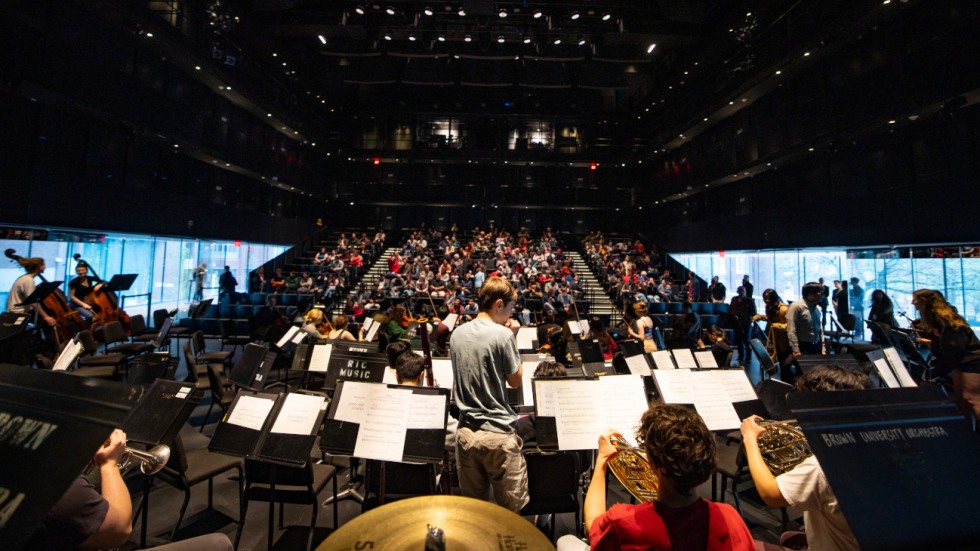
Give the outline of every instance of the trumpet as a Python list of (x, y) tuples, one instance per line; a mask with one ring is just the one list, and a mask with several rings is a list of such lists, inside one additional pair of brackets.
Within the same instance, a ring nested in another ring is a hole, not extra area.
[(644, 450), (630, 446), (627, 441), (614, 437), (611, 442), (618, 451), (608, 460), (607, 465), (612, 473), (630, 494), (634, 496), (638, 501), (647, 503), (657, 501), (659, 482), (656, 474), (650, 465)]
[[(167, 463), (171, 454), (170, 446), (159, 444), (150, 449), (145, 451), (127, 447), (124, 448), (123, 455), (118, 464), (118, 467), (121, 475), (125, 475), (129, 470), (138, 464), (143, 475), (150, 476), (157, 474)], [(96, 465), (91, 462), (85, 470), (86, 475), (90, 473)]]
[(758, 422), (767, 429), (758, 437), (758, 445), (764, 462), (774, 477), (787, 472), (812, 455), (812, 451), (802, 431), (797, 427), (784, 422), (768, 420)]

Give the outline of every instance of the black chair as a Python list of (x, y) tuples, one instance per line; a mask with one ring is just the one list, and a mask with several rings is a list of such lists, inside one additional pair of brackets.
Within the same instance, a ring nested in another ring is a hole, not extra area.
[(244, 346), (252, 342), (251, 336), (246, 334), (239, 334), (237, 327), (236, 321), (231, 319), (227, 319), (221, 321), (221, 347), (223, 352), (225, 346), (229, 345), (233, 346), (232, 355), (234, 354), (234, 349), (239, 347), (244, 349)]
[(581, 468), (578, 454), (573, 452), (525, 452), (524, 456), (527, 466), (529, 501), (520, 512), (521, 516), (547, 514), (552, 514), (550, 525), (550, 537), (554, 542), (555, 534), (555, 521), (554, 514), (573, 512), (575, 516), (576, 535), (580, 534), (581, 518), (581, 507), (578, 498)]
[(184, 357), (188, 373), (183, 381), (195, 384), (196, 388), (203, 389), (210, 389), (210, 381), (205, 377), (202, 378), (202, 375), (207, 375), (209, 365), (214, 365), (219, 369), (223, 369), (223, 364), (198, 364), (193, 356), (189, 343), (186, 342), (182, 344)]
[(312, 505), (312, 516), (307, 545), (307, 551), (311, 550), (318, 511), (320, 504), (318, 495), (331, 479), (333, 483), (333, 518), (334, 528), (338, 527), (338, 514), (336, 506), (337, 488), (337, 466), (308, 462), (304, 467), (289, 467), (252, 459), (245, 459), (245, 477), (246, 483), (241, 502), (240, 520), (235, 539), (235, 548), (237, 549), (245, 521), (249, 501), (265, 501), (269, 503), (268, 549), (272, 551), (274, 530), (274, 505), (279, 502), (279, 528), (283, 529), (283, 508), (286, 503), (306, 505)]
[(146, 324), (145, 320), (142, 314), (137, 314), (130, 317), (130, 342), (147, 343), (151, 343), (156, 340), (157, 334), (158, 333), (150, 331)]
[[(114, 321), (108, 323), (103, 326), (103, 336), (106, 344), (105, 353), (118, 353), (126, 355), (129, 358), (134, 358), (142, 354), (150, 351), (154, 349), (153, 344), (139, 343), (129, 343), (125, 342), (126, 338), (125, 331), (122, 325), (119, 321)], [(115, 343), (121, 343), (114, 346), (109, 346)]]
[[(178, 326), (175, 318), (175, 321), (169, 330), (167, 339), (160, 345), (169, 345), (171, 338), (179, 339), (186, 336), (189, 331), (189, 327)], [(166, 319), (171, 314), (165, 309), (158, 309), (153, 312), (154, 327), (158, 330), (162, 327)]]
[(362, 504), (362, 513), (367, 511), (381, 504), (381, 477), (383, 468), (384, 480), (384, 503), (411, 497), (437, 494), (435, 465), (429, 463), (419, 464), (368, 460), (365, 465), (365, 495)]
[(774, 375), (778, 371), (778, 367), (770, 356), (766, 350), (765, 345), (758, 339), (751, 339), (749, 344), (752, 351), (762, 367), (763, 378)]
[(183, 520), (190, 498), (191, 487), (206, 480), (208, 484), (208, 510), (213, 510), (213, 478), (232, 469), (237, 469), (239, 478), (239, 500), (242, 500), (241, 480), (243, 472), (241, 459), (218, 453), (211, 452), (205, 448), (185, 451), (179, 434), (171, 445), (171, 456), (166, 466), (154, 477), (168, 484), (185, 493), (176, 524), (171, 533), (170, 539), (173, 540)]
[(199, 330), (193, 333), (191, 337), (191, 342), (195, 359), (197, 363), (223, 363), (227, 364), (230, 360), (232, 353), (224, 350), (211, 352), (206, 352), (206, 344), (203, 331)]
[(109, 379), (115, 378), (120, 371), (126, 368), (129, 358), (124, 354), (115, 353), (109, 354), (98, 354), (98, 345), (90, 331), (84, 330), (76, 335), (82, 345), (83, 351), (81, 356), (76, 362), (76, 367), (70, 372), (75, 375), (86, 377)]
[[(731, 481), (731, 491), (736, 510), (741, 514), (738, 485), (747, 477), (751, 481), (751, 476), (748, 470), (747, 457), (739, 431), (734, 431), (726, 438), (726, 445), (718, 445), (719, 459), (718, 464), (712, 476), (712, 501), (719, 501), (724, 502), (725, 495), (728, 490), (728, 482)], [(787, 531), (789, 520), (787, 507), (780, 507), (782, 531)], [(720, 496), (715, 492), (720, 478)], [(764, 502), (760, 505), (765, 507)]]

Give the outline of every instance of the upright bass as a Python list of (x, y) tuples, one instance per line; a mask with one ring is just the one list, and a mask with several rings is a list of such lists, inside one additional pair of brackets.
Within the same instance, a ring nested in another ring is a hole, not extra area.
[[(80, 331), (88, 328), (88, 324), (81, 315), (70, 307), (68, 300), (61, 288), (55, 290), (42, 300), (40, 305), (48, 315), (55, 319), (56, 323), (53, 329), (55, 342), (59, 344), (64, 341), (69, 340)], [(14, 249), (7, 249), (4, 254), (13, 261), (20, 263), (24, 258), (16, 254)], [(40, 272), (38, 276), (44, 282), (48, 282)]]
[[(101, 326), (113, 321), (120, 321), (127, 335), (130, 335), (130, 316), (118, 306), (118, 298), (114, 292), (108, 289), (103, 280), (93, 286), (92, 290), (88, 296), (87, 301), (93, 308), (93, 325)], [(76, 253), (73, 257), (79, 265), (85, 266), (96, 279), (101, 279), (89, 263), (82, 259), (80, 254)]]

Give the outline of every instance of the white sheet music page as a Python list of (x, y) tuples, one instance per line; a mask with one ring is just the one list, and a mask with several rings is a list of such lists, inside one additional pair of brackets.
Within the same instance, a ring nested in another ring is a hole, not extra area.
[(243, 395), (238, 398), (238, 402), (227, 419), (228, 423), (248, 428), (256, 431), (261, 430), (269, 414), (275, 403), (275, 400), (256, 397), (248, 395)]
[(671, 350), (678, 369), (693, 369), (698, 367), (691, 350), (685, 348), (683, 349), (673, 349)]
[(660, 350), (650, 353), (650, 355), (653, 360), (657, 370), (670, 370), (677, 369), (672, 358), (669, 350)]
[(596, 381), (570, 380), (566, 381), (555, 381), (556, 422), (559, 450), (596, 449), (599, 434), (607, 428), (602, 423), (602, 416), (595, 414), (601, 411), (602, 403), (600, 396), (601, 389)]
[(435, 385), (441, 388), (453, 389), (454, 380), (451, 359), (447, 358), (432, 358), (432, 368)]
[(572, 335), (578, 335), (582, 332), (581, 327), (576, 320), (570, 320), (567, 322), (569, 330)]
[(626, 363), (630, 370), (631, 374), (645, 376), (650, 375), (651, 371), (644, 355), (642, 353), (634, 356), (625, 357)]
[(709, 430), (728, 430), (738, 428), (741, 423), (728, 392), (724, 385), (720, 384), (716, 372), (692, 372), (694, 385), (694, 406), (703, 419)]
[(291, 326), (281, 338), (277, 341), (276, 346), (278, 348), (282, 348), (286, 343), (290, 342), (293, 337), (300, 331), (300, 328), (295, 326)]
[(344, 381), (342, 389), (334, 416), (335, 420), (360, 424), (364, 422), (368, 404), (373, 401), (384, 400), (387, 386), (383, 384)]
[(696, 373), (686, 370), (663, 370), (659, 369), (652, 372), (652, 375), (659, 390), (662, 400), (667, 404), (693, 404), (695, 400), (694, 384), (691, 377)]
[(393, 367), (387, 366), (384, 371), (382, 383), (387, 384), (397, 384), (397, 376), (396, 371)]
[(584, 319), (580, 319), (578, 322), (580, 330), (580, 333), (586, 334), (589, 333), (590, 329), (589, 321)]
[(365, 325), (367, 325), (370, 320), (370, 326), (367, 330), (365, 338), (366, 342), (372, 342), (376, 334), (380, 327), (380, 323), (372, 318), (365, 319)]
[(739, 402), (758, 399), (758, 395), (752, 385), (745, 372), (740, 369), (733, 369), (698, 373), (698, 375), (710, 377), (717, 381), (719, 385), (723, 387), (728, 396), (730, 402)]
[(297, 331), (296, 333), (290, 341), (294, 344), (299, 344), (305, 339), (307, 335), (305, 332), (301, 331)]
[(534, 406), (533, 385), (533, 374), (540, 362), (522, 362), (522, 379), (521, 390), (523, 398), (523, 404), (526, 406)]
[(697, 363), (703, 369), (709, 369), (718, 368), (717, 360), (711, 350), (698, 350), (693, 353)]
[(412, 395), (407, 424), (407, 429), (445, 429), (447, 410), (446, 406), (447, 404), (446, 398), (441, 394), (416, 393)]
[(873, 363), (880, 376), (884, 382), (887, 388), (898, 388), (901, 386), (898, 380), (895, 376), (888, 362), (885, 357), (880, 357), (873, 361)]
[(313, 346), (313, 350), (308, 367), (308, 371), (313, 372), (327, 372), (329, 360), (332, 350), (332, 344), (317, 344)]
[(449, 313), (443, 321), (443, 322), (447, 327), (450, 334), (455, 328), (460, 314), (453, 313)]
[(901, 358), (896, 349), (892, 347), (889, 347), (884, 349), (885, 356), (893, 371), (902, 387), (914, 387), (918, 386), (909, 373), (907, 368)]
[(65, 371), (77, 357), (81, 353), (83, 346), (80, 341), (70, 340), (60, 354), (54, 364), (52, 368), (53, 371)]
[(271, 433), (301, 435), (307, 436), (313, 433), (318, 415), (326, 403), (324, 397), (294, 393), (290, 393), (285, 399), (282, 407), (271, 429)]
[[(598, 383), (601, 390), (602, 404), (600, 411), (605, 428), (611, 428), (619, 431), (632, 446), (636, 446), (635, 435), (635, 429), (639, 426), (641, 417), (648, 408), (647, 400), (642, 378), (636, 375), (612, 375), (599, 378)], [(597, 442), (593, 441), (592, 448), (596, 448)]]
[(559, 383), (565, 382), (563, 381), (548, 379), (535, 379), (531, 381), (534, 386), (534, 392), (536, 397), (535, 410), (538, 416), (549, 417), (556, 417), (556, 411), (555, 396)]
[(403, 454), (413, 393), (405, 389), (391, 389), (382, 385), (374, 385), (382, 389), (382, 398), (370, 401), (365, 409), (363, 421), (360, 425), (353, 453), (355, 457), (388, 461), (401, 461)]
[(530, 350), (534, 349), (533, 341), (537, 338), (537, 329), (534, 327), (523, 327), (517, 330), (517, 345), (519, 350)]

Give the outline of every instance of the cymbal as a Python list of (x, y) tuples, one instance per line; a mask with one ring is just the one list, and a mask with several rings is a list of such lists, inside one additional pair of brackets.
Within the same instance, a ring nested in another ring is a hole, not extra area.
[(427, 525), (443, 529), (446, 550), (497, 551), (503, 549), (554, 550), (551, 541), (529, 521), (509, 510), (491, 503), (467, 497), (438, 495), (411, 498), (393, 502), (371, 510), (354, 518), (340, 527), (318, 546), (317, 551), (342, 551), (368, 549), (391, 551), (419, 551), (425, 548)]

